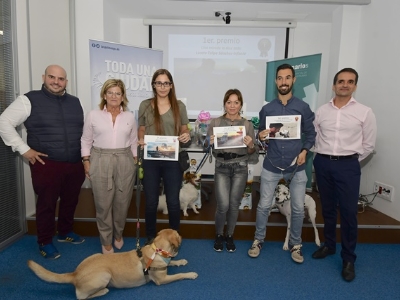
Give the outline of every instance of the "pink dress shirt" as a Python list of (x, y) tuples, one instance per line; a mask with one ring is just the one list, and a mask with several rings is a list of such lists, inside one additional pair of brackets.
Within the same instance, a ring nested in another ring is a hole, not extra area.
[(81, 138), (81, 156), (89, 156), (92, 146), (105, 149), (113, 149), (130, 147), (135, 158), (137, 155), (137, 124), (134, 115), (129, 111), (123, 111), (122, 108), (120, 114), (118, 114), (113, 125), (111, 113), (107, 112), (106, 107), (102, 110), (93, 110), (88, 113), (85, 120), (83, 130), (83, 134)]
[(376, 119), (372, 109), (358, 102), (352, 97), (348, 103), (340, 109), (334, 105), (333, 98), (330, 102), (323, 105), (318, 109), (315, 115), (314, 125), (317, 133), (315, 144), (315, 152), (317, 153), (338, 156), (342, 156), (351, 155), (357, 153), (360, 161), (369, 155), (374, 150), (377, 132)]

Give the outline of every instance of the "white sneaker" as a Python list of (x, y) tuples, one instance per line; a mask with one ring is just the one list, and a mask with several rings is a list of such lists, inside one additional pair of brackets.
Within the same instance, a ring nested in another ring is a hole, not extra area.
[(294, 261), (298, 263), (302, 263), (304, 262), (304, 258), (302, 254), (301, 249), (302, 245), (300, 244), (301, 245), (296, 245), (292, 247), (291, 252), (291, 257), (293, 260)]
[(250, 249), (248, 250), (248, 254), (249, 256), (254, 258), (258, 257), (262, 248), (262, 241), (261, 243), (258, 239), (254, 240), (252, 245)]

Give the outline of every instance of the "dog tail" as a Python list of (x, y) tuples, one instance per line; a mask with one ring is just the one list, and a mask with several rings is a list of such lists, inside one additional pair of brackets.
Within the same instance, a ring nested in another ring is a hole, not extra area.
[(69, 273), (59, 274), (52, 272), (46, 269), (32, 260), (28, 260), (27, 264), (30, 269), (41, 279), (48, 282), (61, 283), (73, 283), (73, 279), (74, 279), (73, 273)]

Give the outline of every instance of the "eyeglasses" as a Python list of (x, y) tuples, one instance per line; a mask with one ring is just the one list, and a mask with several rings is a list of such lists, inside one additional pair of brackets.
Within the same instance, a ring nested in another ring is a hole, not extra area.
[(107, 91), (107, 93), (105, 93), (109, 96), (114, 96), (112, 95), (119, 97), (123, 94), (119, 92), (115, 92)]
[(159, 88), (162, 87), (169, 87), (173, 84), (170, 82), (165, 82), (157, 81), (153, 83), (155, 84), (154, 85)]

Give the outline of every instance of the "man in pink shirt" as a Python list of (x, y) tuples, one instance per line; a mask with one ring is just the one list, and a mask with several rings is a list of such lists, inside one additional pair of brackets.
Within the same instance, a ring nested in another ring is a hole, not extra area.
[(323, 246), (313, 253), (312, 258), (321, 259), (336, 253), (336, 234), (337, 206), (340, 210), (341, 256), (343, 261), (342, 272), (343, 279), (350, 282), (355, 278), (355, 271), (354, 264), (356, 260), (355, 250), (357, 241), (357, 213), (361, 170), (359, 162), (370, 154), (374, 150), (377, 130), (375, 116), (371, 109), (357, 102), (352, 96), (357, 87), (358, 74), (353, 68), (344, 68), (335, 75), (332, 89), (336, 96), (317, 110), (314, 123), (317, 134), (315, 145), (316, 154), (314, 161), (314, 165), (318, 187), (320, 193), (324, 226), (324, 232), (325, 242)]

